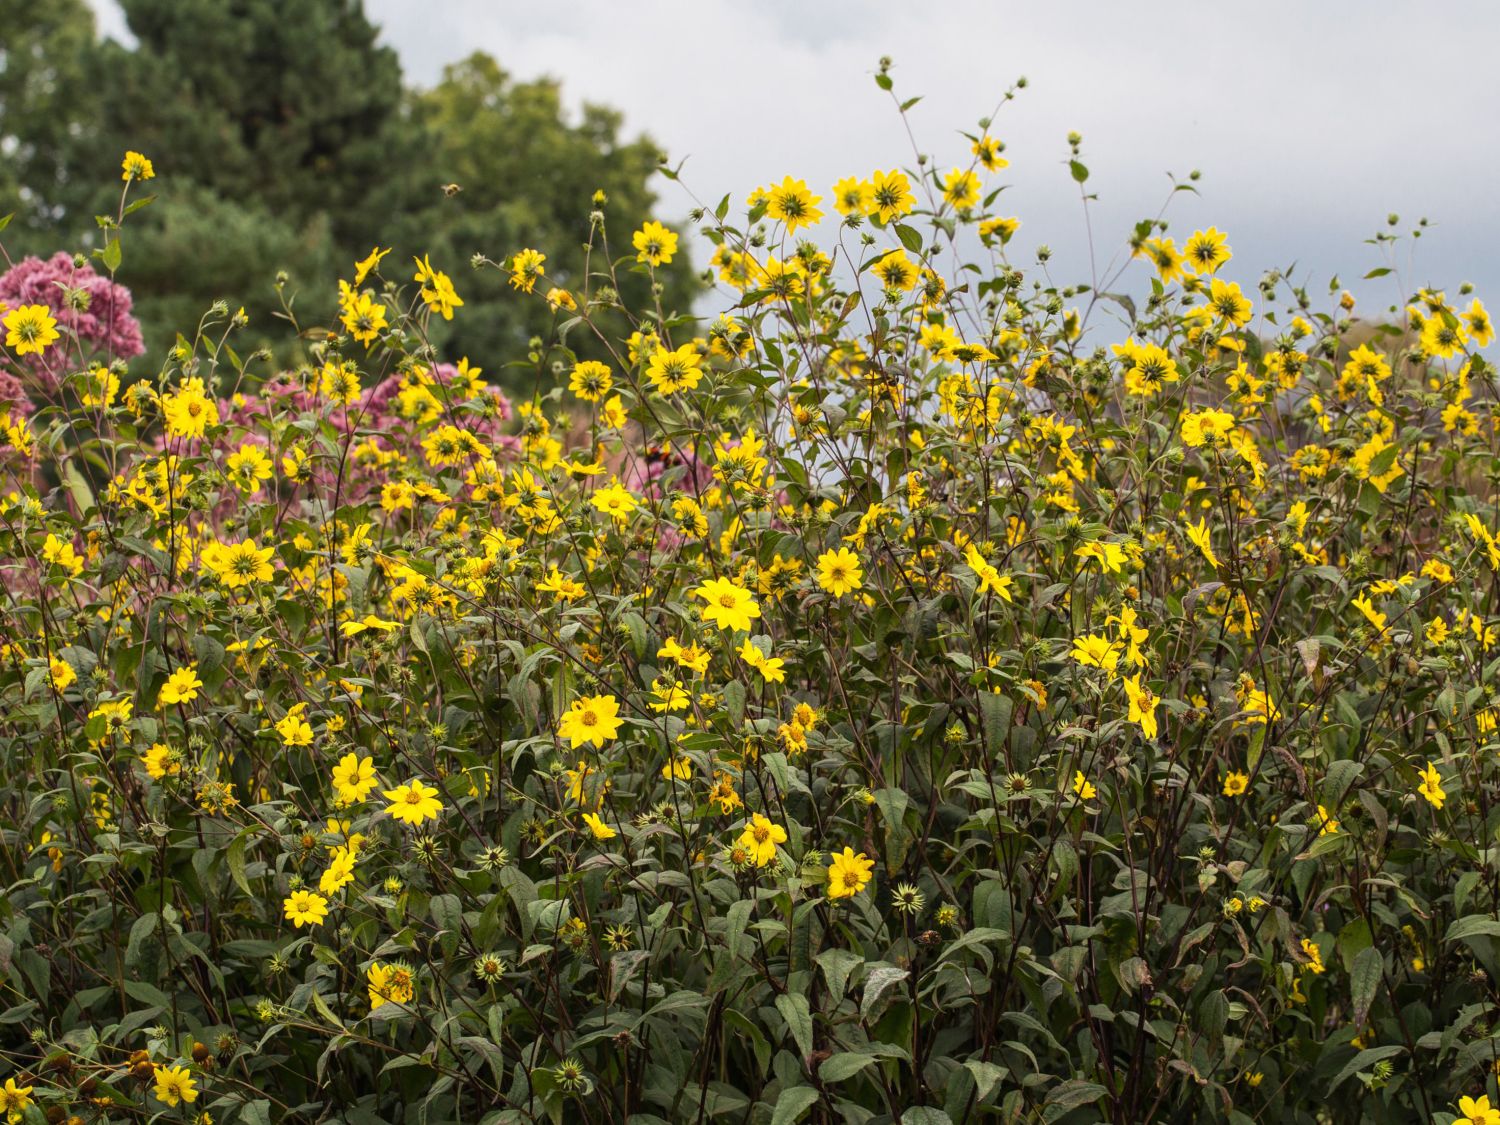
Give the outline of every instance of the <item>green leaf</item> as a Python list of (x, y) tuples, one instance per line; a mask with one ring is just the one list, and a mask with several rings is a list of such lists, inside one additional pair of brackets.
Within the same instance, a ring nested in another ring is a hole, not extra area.
[(905, 248), (912, 253), (920, 253), (923, 245), (921, 234), (909, 225), (897, 223), (894, 227), (895, 232)]
[(874, 1056), (852, 1052), (840, 1052), (832, 1055), (822, 1063), (819, 1069), (819, 1078), (824, 1082), (841, 1082), (851, 1077), (877, 1061)]
[(864, 963), (864, 958), (850, 951), (838, 948), (831, 948), (820, 953), (813, 959), (822, 968), (830, 995), (837, 999), (842, 999), (853, 971)]
[(866, 981), (860, 1009), (861, 1019), (867, 1020), (875, 1006), (887, 990), (907, 978), (909, 974), (907, 970), (888, 966), (882, 966), (872, 969)]
[(110, 239), (102, 249), (97, 252), (103, 265), (108, 272), (113, 273), (117, 271), (121, 263), (122, 255), (119, 238), (115, 237)]
[(775, 1105), (771, 1119), (771, 1125), (792, 1125), (800, 1119), (808, 1109), (820, 1100), (820, 1094), (815, 1088), (807, 1086), (799, 1086), (782, 1090)]
[(1355, 956), (1351, 976), (1351, 992), (1354, 1008), (1353, 1023), (1357, 1026), (1363, 1026), (1383, 976), (1384, 962), (1383, 956), (1377, 948), (1372, 946), (1363, 949)]
[(1089, 171), (1086, 166), (1076, 160), (1070, 160), (1069, 165), (1071, 174), (1074, 181), (1080, 184), (1086, 182), (1089, 177)]
[(784, 1019), (801, 1055), (805, 1058), (813, 1052), (813, 1021), (807, 996), (803, 994), (787, 992), (776, 996), (775, 1007)]
[(1326, 1091), (1330, 1095), (1345, 1081), (1356, 1073), (1382, 1060), (1404, 1053), (1405, 1047), (1401, 1045), (1390, 1045), (1361, 1051), (1350, 1060), (1332, 1081)]
[(983, 1060), (971, 1059), (962, 1064), (972, 1074), (976, 1087), (976, 1101), (980, 1103), (984, 1102), (1009, 1072), (1006, 1068)]
[(1447, 930), (1444, 940), (1448, 942), (1479, 936), (1500, 937), (1500, 920), (1480, 915), (1470, 915), (1454, 921)]

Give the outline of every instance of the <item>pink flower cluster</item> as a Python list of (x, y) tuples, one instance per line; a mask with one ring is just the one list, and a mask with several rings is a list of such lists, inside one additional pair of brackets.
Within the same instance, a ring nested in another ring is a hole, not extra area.
[[(128, 289), (99, 274), (89, 264), (77, 265), (70, 254), (60, 251), (47, 260), (28, 256), (0, 276), (0, 304), (13, 309), (28, 304), (47, 305), (66, 338), (42, 354), (9, 361), (0, 355), (0, 409), (6, 405), (27, 414), (36, 400), (55, 398), (61, 377), (77, 358), (72, 340), (76, 340), (83, 358), (107, 361), (132, 358), (145, 352), (140, 324), (132, 314), (133, 299)], [(83, 297), (70, 302), (67, 291), (77, 291)]]

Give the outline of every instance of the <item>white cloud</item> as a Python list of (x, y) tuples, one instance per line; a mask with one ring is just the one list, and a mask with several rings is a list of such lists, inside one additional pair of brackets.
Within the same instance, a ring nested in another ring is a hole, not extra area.
[[(1220, 8), (1192, 0), (1158, 0), (1150, 5), (1081, 0), (1036, 3), (742, 0), (578, 0), (565, 6), (483, 0), (367, 0), (367, 10), (399, 52), (412, 82), (436, 82), (444, 65), (476, 49), (490, 52), (516, 77), (557, 76), (571, 105), (593, 100), (623, 109), (629, 130), (647, 132), (684, 166), (684, 184), (709, 205), (728, 192), (737, 205), (752, 187), (792, 173), (822, 191), (842, 176), (913, 161), (895, 105), (871, 80), (879, 56), (892, 55), (897, 94), (924, 98), (910, 113), (917, 142), (943, 168), (968, 156), (959, 129), (971, 130), (1018, 75), (1031, 84), (999, 114), (992, 131), (1007, 142), (1005, 209), (1024, 219), (1016, 261), (1026, 266), (1038, 240), (1055, 248), (1052, 276), (1060, 282), (1087, 280), (1088, 264), (1078, 193), (1067, 172), (1065, 135), (1078, 129), (1098, 199), (1092, 225), (1104, 260), (1136, 221), (1155, 213), (1168, 193), (1167, 173), (1202, 169), (1201, 197), (1180, 194), (1167, 215), (1179, 237), (1210, 222), (1230, 234), (1236, 279), (1249, 284), (1267, 267), (1299, 264), (1315, 299), (1335, 270), (1366, 299), (1387, 304), (1398, 296), (1390, 281), (1353, 284), (1381, 261), (1367, 240), (1395, 210), (1406, 228), (1421, 214), (1437, 224), (1423, 239), (1412, 284), (1474, 281), (1500, 301), (1500, 271), (1484, 237), (1500, 223), (1500, 207), (1491, 191), (1500, 157), (1485, 143), (1493, 104), (1486, 54), (1500, 11), (1477, 0), (1447, 5), (1443, 23), (1465, 33), (1444, 36), (1440, 58), (1408, 59), (1413, 9), (1395, 0), (1340, 6), (1278, 0)], [(683, 188), (660, 184), (664, 213), (683, 216), (693, 204)]]

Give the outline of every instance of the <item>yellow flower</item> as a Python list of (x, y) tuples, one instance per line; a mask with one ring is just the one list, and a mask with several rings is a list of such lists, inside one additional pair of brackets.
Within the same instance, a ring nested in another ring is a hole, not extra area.
[(336, 803), (341, 806), (359, 803), (365, 800), (378, 783), (372, 757), (361, 757), (357, 752), (349, 752), (333, 767), (332, 780), (336, 794)]
[(287, 712), (285, 716), (275, 724), (274, 728), (280, 736), (284, 746), (291, 747), (311, 745), (313, 737), (312, 727), (303, 717), (307, 704), (297, 704)]
[(589, 402), (597, 402), (612, 389), (613, 383), (612, 373), (606, 364), (593, 360), (585, 360), (578, 363), (573, 367), (570, 378), (569, 389), (581, 400)]
[(772, 822), (762, 814), (754, 813), (737, 840), (737, 845), (746, 850), (751, 861), (758, 867), (763, 867), (774, 859), (777, 845), (786, 842), (788, 837), (784, 828)]
[(34, 1086), (18, 1086), (14, 1077), (6, 1078), (4, 1085), (0, 1089), (0, 1110), (7, 1114), (8, 1121), (14, 1124), (22, 1120), (25, 1112), (33, 1103), (31, 1096)]
[(517, 253), (512, 259), (511, 266), (510, 284), (516, 289), (529, 293), (533, 291), (536, 281), (545, 274), (544, 263), (547, 256), (534, 249), (527, 248)]
[(1418, 788), (1418, 793), (1428, 801), (1434, 808), (1441, 809), (1447, 794), (1441, 784), (1441, 778), (1431, 761), (1428, 761), (1424, 770), (1419, 771), (1420, 782)]
[(1210, 284), (1208, 307), (1217, 318), (1234, 327), (1243, 327), (1250, 322), (1252, 314), (1252, 304), (1243, 294), (1237, 283), (1229, 282), (1214, 278)]
[(858, 556), (848, 549), (842, 547), (832, 551), (824, 552), (817, 560), (817, 584), (836, 598), (863, 588), (863, 573)]
[(401, 1005), (408, 1004), (414, 996), (414, 983), (412, 971), (403, 964), (384, 964), (374, 961), (366, 971), (367, 989), (372, 1011), (377, 1010), (386, 1003)]
[(1185, 528), (1188, 538), (1199, 550), (1212, 567), (1218, 568), (1220, 564), (1212, 549), (1211, 534), (1205, 517), (1196, 524), (1187, 524)]
[(39, 354), (61, 337), (56, 328), (57, 321), (52, 317), (48, 306), (39, 304), (21, 306), (6, 313), (0, 322), (6, 330), (5, 344), (19, 356), (30, 354)]
[(1079, 546), (1075, 551), (1076, 557), (1097, 559), (1104, 571), (1110, 573), (1120, 573), (1127, 559), (1126, 551), (1122, 545), (1114, 542), (1092, 541)]
[(613, 695), (597, 695), (574, 700), (569, 709), (559, 720), (558, 736), (568, 740), (572, 749), (589, 742), (599, 749), (617, 736), (622, 721), (619, 717), (618, 703)]
[(1232, 771), (1226, 775), (1223, 783), (1222, 792), (1225, 797), (1233, 798), (1243, 795), (1248, 789), (1249, 777), (1247, 773), (1239, 771)]
[(345, 304), (340, 320), (353, 339), (368, 346), (378, 338), (380, 331), (388, 326), (385, 306), (376, 302), (369, 293), (360, 293)]
[(752, 619), (760, 618), (760, 608), (750, 592), (730, 579), (716, 578), (708, 580), (692, 592), (706, 603), (699, 609), (703, 620), (725, 630), (748, 630)]
[(1090, 634), (1075, 639), (1071, 656), (1078, 664), (1089, 667), (1096, 667), (1112, 672), (1116, 669), (1121, 653), (1120, 643), (1110, 641), (1106, 636)]
[(41, 554), (44, 561), (66, 570), (76, 577), (82, 572), (84, 565), (82, 558), (78, 556), (72, 544), (49, 533), (44, 543)]
[(950, 170), (942, 180), (942, 188), (945, 201), (958, 210), (967, 210), (979, 203), (981, 187), (977, 173), (955, 167)]
[(1399, 447), (1389, 443), (1381, 434), (1376, 433), (1355, 451), (1351, 461), (1351, 467), (1356, 478), (1371, 483), (1379, 493), (1384, 493), (1388, 487), (1403, 475), (1405, 471), (1398, 460)]
[(392, 790), (381, 792), (391, 803), (387, 810), (393, 818), (415, 826), (429, 819), (436, 819), (445, 807), (437, 798), (438, 789), (427, 786), (419, 779), (414, 779)]
[(829, 898), (850, 897), (862, 891), (869, 881), (873, 870), (873, 861), (862, 852), (856, 854), (852, 848), (846, 846), (841, 853), (833, 853), (827, 872), (827, 893)]
[(965, 563), (975, 574), (979, 580), (974, 593), (981, 595), (992, 592), (1007, 602), (1013, 601), (1010, 589), (1014, 581), (1009, 575), (1001, 575), (996, 567), (985, 559), (974, 544), (970, 543), (965, 547)]
[(413, 279), (420, 285), (419, 296), (429, 310), (437, 312), (446, 320), (451, 320), (454, 309), (464, 305), (463, 300), (458, 296), (449, 276), (442, 271), (433, 269), (426, 256), (414, 259), (417, 269)]
[(1006, 147), (1003, 142), (987, 134), (974, 141), (971, 150), (985, 169), (992, 173), (997, 172), (1009, 166), (1009, 161), (1000, 155)]
[(175, 670), (160, 691), (159, 702), (164, 705), (173, 705), (190, 702), (198, 696), (198, 689), (204, 685), (196, 673), (196, 663)]
[(1181, 430), (1183, 441), (1191, 447), (1222, 444), (1235, 427), (1235, 417), (1227, 412), (1215, 409), (1209, 409), (1199, 412), (1187, 412), (1182, 417)]
[(765, 656), (748, 637), (743, 643), (739, 651), (741, 657), (749, 666), (758, 671), (764, 680), (771, 683), (780, 683), (785, 681), (784, 662), (782, 658)]
[(1500, 1125), (1500, 1108), (1491, 1107), (1487, 1094), (1477, 1099), (1467, 1096), (1460, 1097), (1458, 1105), (1463, 1116), (1455, 1120), (1451, 1125)]
[(122, 161), (122, 180), (128, 182), (135, 180), (145, 181), (155, 177), (153, 164), (150, 159), (138, 152), (131, 150), (126, 152)]
[(273, 547), (258, 548), (254, 539), (234, 544), (211, 543), (202, 550), (199, 561), (226, 587), (232, 589), (248, 586), (253, 582), (265, 582), (272, 579), (274, 572), (271, 562), (274, 551)]
[(181, 1103), (194, 1103), (198, 1097), (195, 1081), (186, 1067), (175, 1067), (157, 1066), (154, 1071), (155, 1083), (153, 1092), (155, 1097), (170, 1107), (174, 1107)]
[(615, 837), (619, 834), (603, 821), (600, 817), (593, 813), (585, 812), (582, 817), (595, 840), (607, 840)]
[(1199, 275), (1213, 274), (1232, 257), (1231, 251), (1226, 242), (1226, 237), (1215, 228), (1211, 227), (1206, 231), (1195, 231), (1183, 247), (1183, 260), (1188, 269)]
[(622, 525), (628, 521), (629, 515), (639, 507), (638, 499), (632, 492), (620, 485), (618, 481), (613, 481), (608, 487), (596, 490), (591, 497), (591, 504), (599, 511), (609, 516), (617, 523)]
[(65, 691), (78, 678), (71, 664), (65, 660), (58, 658), (52, 658), (49, 662), (49, 679), (54, 689), (59, 692)]
[(1325, 968), (1319, 947), (1311, 939), (1305, 938), (1300, 940), (1300, 947), (1308, 959), (1307, 971), (1316, 975), (1324, 972)]
[(1154, 739), (1158, 734), (1158, 722), (1154, 712), (1159, 700), (1151, 690), (1140, 685), (1138, 675), (1123, 679), (1129, 702), (1128, 721), (1138, 723), (1144, 737)]
[(1387, 615), (1376, 610), (1367, 595), (1359, 595), (1352, 600), (1352, 604), (1367, 620), (1375, 629), (1381, 636), (1387, 632)]
[(663, 395), (671, 395), (683, 390), (693, 390), (702, 378), (702, 357), (694, 343), (687, 343), (671, 351), (659, 346), (650, 354), (646, 374), (656, 391)]
[(304, 890), (298, 890), (291, 893), (284, 901), (284, 916), (292, 921), (296, 928), (300, 928), (304, 925), (317, 925), (323, 922), (327, 914), (327, 900), (320, 895)]
[(839, 213), (845, 215), (863, 215), (869, 212), (873, 203), (873, 187), (871, 183), (854, 177), (848, 177), (835, 183), (833, 190), (834, 204)]
[(870, 270), (880, 281), (883, 288), (904, 291), (909, 291), (915, 286), (918, 274), (917, 264), (910, 259), (903, 249), (896, 249), (885, 253)]
[(325, 895), (334, 893), (352, 881), (355, 862), (355, 850), (346, 846), (333, 849), (328, 868), (320, 875), (319, 890)]
[(1073, 792), (1082, 800), (1091, 800), (1097, 796), (1097, 790), (1087, 779), (1082, 771), (1076, 771), (1072, 784)]
[(382, 259), (391, 252), (390, 248), (382, 250), (376, 245), (367, 257), (356, 263), (354, 286), (360, 286), (372, 271), (378, 269)]
[(917, 202), (908, 179), (903, 172), (896, 170), (885, 172), (876, 170), (873, 174), (871, 185), (871, 195), (870, 214), (882, 224), (888, 224), (912, 211)]
[(202, 438), (209, 426), (218, 424), (220, 420), (217, 404), (207, 394), (202, 378), (193, 377), (184, 381), (177, 391), (162, 395), (161, 404), (168, 436), (180, 438)]
[(1469, 338), (1469, 330), (1464, 322), (1443, 311), (1426, 318), (1421, 331), (1420, 340), (1423, 351), (1432, 357), (1446, 359), (1451, 358), (1464, 350)]
[(1319, 822), (1319, 836), (1337, 833), (1341, 823), (1320, 803), (1317, 807), (1317, 814)]
[(637, 261), (655, 267), (669, 264), (675, 255), (678, 244), (678, 235), (658, 222), (648, 221), (632, 237), (633, 246), (637, 251)]
[(801, 227), (815, 225), (823, 216), (823, 212), (816, 206), (823, 197), (810, 194), (805, 181), (788, 176), (778, 185), (773, 185), (766, 194), (766, 213), (773, 219), (783, 222), (789, 235)]

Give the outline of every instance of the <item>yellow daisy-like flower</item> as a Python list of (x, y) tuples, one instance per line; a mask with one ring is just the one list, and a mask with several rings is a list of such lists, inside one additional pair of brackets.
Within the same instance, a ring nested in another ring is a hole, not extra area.
[(322, 873), (319, 883), (319, 890), (326, 895), (334, 893), (352, 881), (355, 864), (355, 849), (345, 846), (333, 849), (328, 868)]
[(853, 896), (863, 890), (870, 880), (874, 865), (873, 861), (862, 852), (857, 853), (847, 846), (840, 852), (832, 855), (827, 874), (827, 896), (835, 899)]
[(1226, 236), (1212, 227), (1205, 231), (1195, 231), (1183, 247), (1183, 262), (1187, 269), (1199, 275), (1213, 274), (1231, 258), (1231, 250), (1226, 241)]
[(628, 521), (629, 515), (639, 507), (639, 499), (630, 491), (614, 480), (609, 486), (595, 491), (589, 499), (594, 508), (610, 517), (617, 523), (622, 525)]
[(158, 701), (164, 705), (174, 705), (190, 702), (198, 696), (198, 689), (204, 685), (196, 673), (196, 664), (180, 668), (173, 672), (161, 690)]
[(157, 1066), (153, 1072), (155, 1080), (153, 1093), (156, 1098), (170, 1107), (175, 1107), (180, 1103), (194, 1103), (199, 1095), (194, 1079), (188, 1069), (184, 1067)]
[(305, 925), (318, 925), (327, 917), (327, 901), (324, 897), (306, 890), (298, 890), (291, 893), (284, 901), (284, 913), (286, 918), (292, 921), (295, 927), (300, 928)]
[(0, 322), (6, 330), (5, 344), (19, 356), (30, 354), (39, 354), (61, 337), (49, 307), (40, 303), (20, 306), (6, 313)]
[(135, 180), (144, 181), (155, 177), (154, 168), (151, 160), (139, 152), (131, 150), (125, 153), (121, 166), (122, 170), (122, 180), (128, 182)]
[(610, 392), (613, 386), (613, 377), (609, 367), (604, 363), (593, 360), (586, 360), (578, 363), (573, 367), (568, 388), (581, 400), (589, 402), (597, 402)]
[(414, 826), (438, 817), (445, 807), (437, 797), (439, 790), (425, 785), (420, 779), (414, 779), (390, 791), (381, 791), (390, 803), (387, 810), (393, 818)]
[(593, 813), (585, 812), (582, 817), (594, 839), (600, 841), (614, 838), (619, 834), (608, 825), (597, 815)]
[(372, 757), (361, 757), (358, 753), (352, 752), (345, 755), (333, 768), (332, 777), (337, 803), (341, 806), (359, 803), (365, 800), (378, 783)]
[(766, 194), (767, 213), (772, 219), (782, 221), (788, 233), (792, 233), (801, 227), (814, 225), (823, 218), (823, 213), (817, 206), (823, 197), (811, 194), (805, 181), (788, 176), (778, 185), (773, 185)]
[(750, 860), (758, 867), (763, 867), (774, 859), (777, 845), (786, 842), (788, 837), (785, 828), (772, 822), (762, 814), (754, 813), (737, 840), (737, 845), (746, 850)]
[(633, 234), (632, 243), (637, 252), (637, 261), (655, 267), (669, 264), (675, 255), (678, 244), (678, 235), (657, 221), (649, 221)]
[(599, 749), (617, 736), (623, 721), (619, 716), (619, 705), (614, 696), (605, 694), (575, 699), (559, 720), (558, 736), (567, 740), (573, 749), (588, 743)]
[(1071, 655), (1078, 664), (1088, 667), (1097, 667), (1110, 672), (1116, 669), (1122, 652), (1121, 645), (1101, 635), (1090, 634), (1075, 638)]
[(751, 621), (761, 616), (759, 605), (749, 591), (732, 580), (724, 578), (714, 578), (706, 581), (692, 592), (705, 602), (700, 611), (703, 620), (726, 630), (749, 630)]
[(817, 584), (836, 598), (863, 588), (863, 573), (858, 556), (848, 549), (841, 547), (836, 550), (823, 553), (817, 560)]
[(1441, 777), (1431, 761), (1428, 761), (1424, 770), (1419, 771), (1420, 781), (1417, 792), (1435, 808), (1441, 809), (1447, 795), (1441, 784)]
[(412, 971), (401, 963), (389, 964), (375, 962), (366, 970), (367, 988), (372, 1012), (387, 1003), (402, 1005), (410, 1003), (414, 995), (414, 981)]

